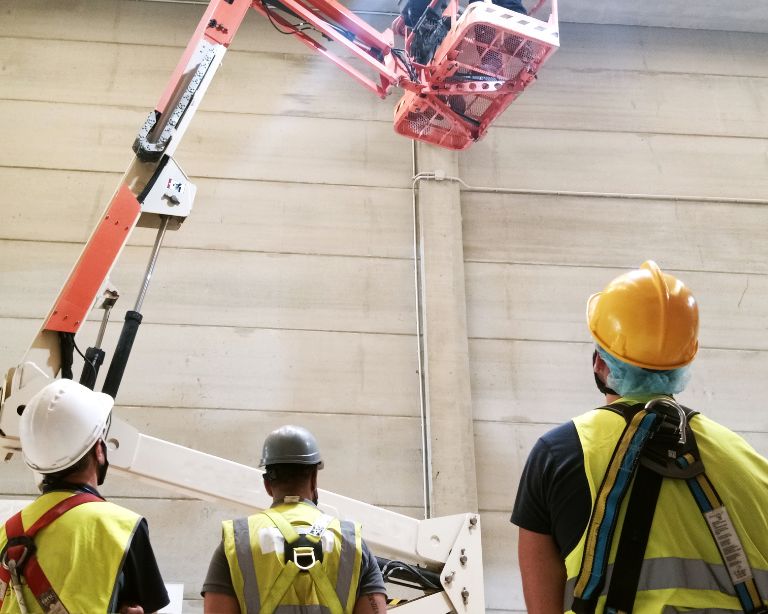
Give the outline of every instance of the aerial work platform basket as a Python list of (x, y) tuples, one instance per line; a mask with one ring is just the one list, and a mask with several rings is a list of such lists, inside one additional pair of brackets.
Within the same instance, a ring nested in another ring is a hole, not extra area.
[[(400, 13), (390, 27), (380, 33), (337, 0), (252, 0), (251, 7), (266, 16), (281, 33), (292, 35), (314, 51), (326, 57), (369, 90), (384, 98), (397, 86), (405, 92), (394, 110), (394, 130), (409, 138), (455, 150), (465, 149), (485, 134), (491, 124), (536, 77), (541, 66), (559, 46), (557, 0), (540, 0), (527, 16), (519, 0), (484, 0), (472, 2), (461, 12), (458, 0), (397, 0)], [(549, 19), (545, 22), (533, 16), (545, 3), (551, 5)], [(516, 12), (501, 5), (520, 9)], [(217, 28), (223, 25), (214, 19)]]
[(394, 122), (396, 132), (408, 137), (451, 149), (464, 149), (483, 136), (492, 122), (509, 106), (535, 78), (541, 66), (559, 46), (557, 4), (554, 0), (551, 14), (547, 22), (497, 6), (487, 1), (472, 3), (456, 22), (436, 51), (432, 62), (425, 66), (426, 85), (418, 91), (408, 90), (395, 107)]

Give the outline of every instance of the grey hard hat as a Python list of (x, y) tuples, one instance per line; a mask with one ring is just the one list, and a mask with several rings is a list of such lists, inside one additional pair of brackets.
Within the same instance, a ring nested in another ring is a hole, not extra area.
[(277, 464), (291, 464), (318, 465), (318, 469), (323, 469), (323, 462), (317, 441), (312, 433), (303, 427), (289, 425), (285, 425), (270, 433), (264, 441), (261, 461), (259, 467)]

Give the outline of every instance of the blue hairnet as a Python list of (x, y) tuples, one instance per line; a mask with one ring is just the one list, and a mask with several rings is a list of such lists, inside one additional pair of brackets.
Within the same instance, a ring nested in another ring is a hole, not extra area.
[(599, 354), (610, 369), (606, 384), (620, 395), (625, 396), (635, 394), (675, 394), (683, 391), (690, 380), (691, 375), (689, 365), (677, 369), (656, 371), (648, 370), (628, 364), (615, 358), (600, 347), (596, 346)]

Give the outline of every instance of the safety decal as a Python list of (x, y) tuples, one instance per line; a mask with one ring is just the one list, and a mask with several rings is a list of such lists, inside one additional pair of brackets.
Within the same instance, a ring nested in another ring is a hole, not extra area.
[(726, 508), (722, 506), (704, 513), (712, 534), (717, 544), (727, 568), (731, 579), (735, 585), (752, 579), (752, 572), (748, 560)]

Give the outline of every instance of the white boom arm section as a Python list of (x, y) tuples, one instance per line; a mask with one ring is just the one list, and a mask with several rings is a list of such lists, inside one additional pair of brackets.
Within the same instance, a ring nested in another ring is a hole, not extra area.
[[(481, 534), (479, 516), (471, 513), (419, 520), (320, 489), (319, 505), (325, 512), (343, 519), (356, 520), (364, 525), (364, 538), (373, 552), (378, 556), (417, 565), (439, 574), (443, 590), (396, 607), (398, 612), (440, 614), (452, 613), (481, 614), (485, 613), (482, 561)], [(150, 483), (201, 499), (234, 503), (250, 510), (264, 509), (272, 505), (272, 498), (264, 491), (261, 470), (211, 455), (143, 434), (122, 420), (113, 419), (108, 438), (110, 469)], [(6, 435), (0, 442), (7, 452), (20, 452), (17, 438)], [(5, 428), (14, 428), (7, 420)], [(4, 411), (5, 416), (17, 412)]]
[[(171, 157), (250, 5), (250, 0), (211, 0), (156, 108), (147, 119), (134, 144), (136, 154), (32, 344), (20, 362), (8, 371), (0, 393), (0, 447), (8, 453), (19, 452), (18, 419), (27, 401), (54, 377), (72, 377), (72, 350), (74, 337), (94, 306), (104, 308), (104, 318), (95, 346), (88, 349), (80, 381), (92, 388), (105, 354), (100, 347), (108, 316), (118, 294), (109, 281), (109, 273), (136, 225), (158, 228), (157, 238), (134, 310), (129, 311), (102, 390), (115, 397), (141, 318), (140, 311), (165, 232), (178, 229), (192, 208), (196, 188)], [(473, 513), (423, 520), (415, 519), (322, 490), (319, 505), (330, 514), (363, 523), (366, 541), (377, 555), (417, 566), (439, 574), (441, 587), (425, 591), (425, 596), (395, 607), (404, 613), (444, 614), (448, 613), (483, 614), (485, 610), (479, 516)], [(109, 434), (110, 466), (131, 476), (199, 498), (236, 503), (253, 511), (271, 506), (271, 499), (262, 488), (262, 471), (145, 435), (123, 421), (114, 418)]]

